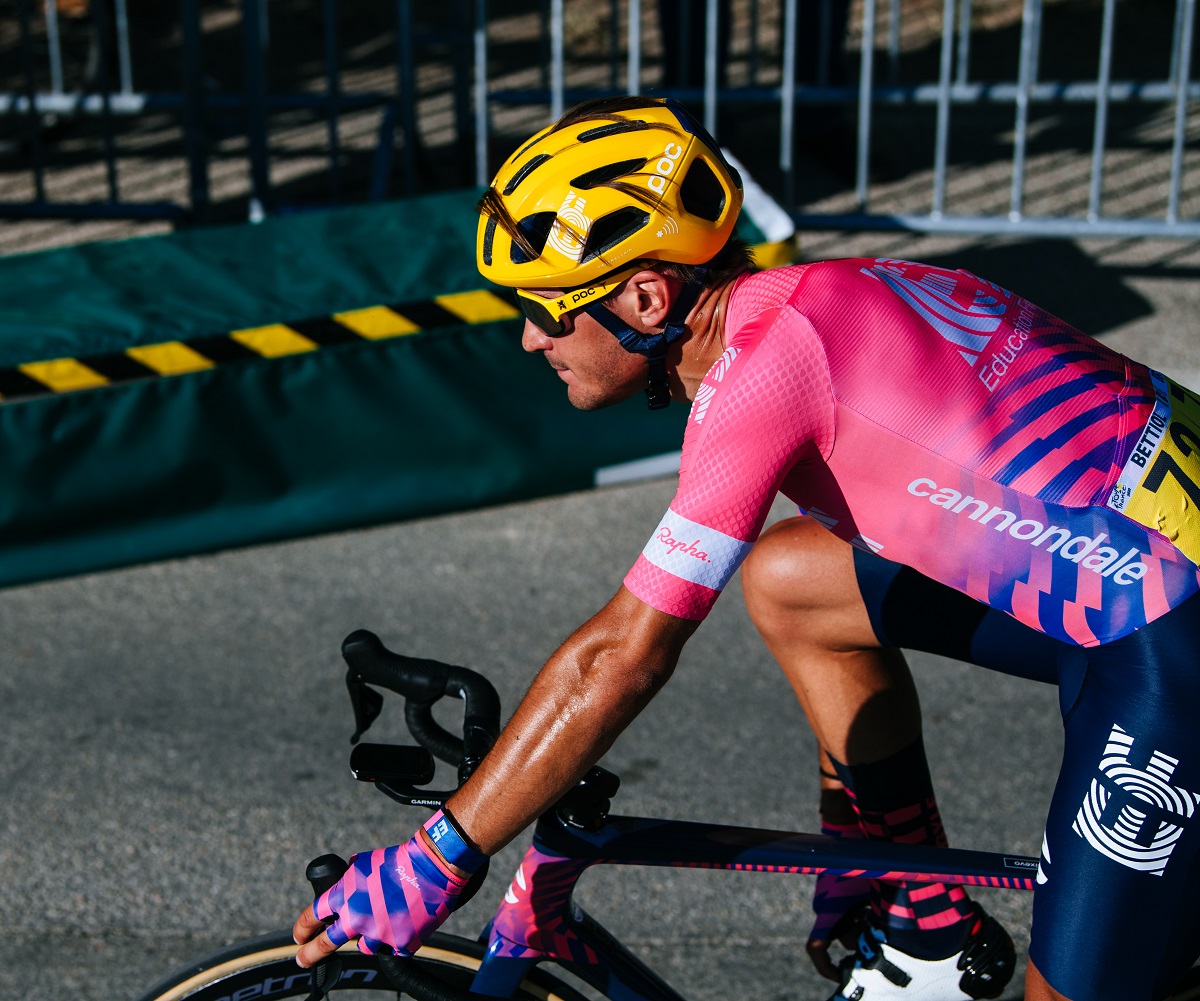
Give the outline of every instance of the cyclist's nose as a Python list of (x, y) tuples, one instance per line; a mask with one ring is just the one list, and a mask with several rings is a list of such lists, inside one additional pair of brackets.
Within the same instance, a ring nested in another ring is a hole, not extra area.
[(534, 323), (530, 320), (526, 319), (523, 330), (521, 343), (524, 350), (531, 353), (547, 350), (552, 346), (552, 339)]

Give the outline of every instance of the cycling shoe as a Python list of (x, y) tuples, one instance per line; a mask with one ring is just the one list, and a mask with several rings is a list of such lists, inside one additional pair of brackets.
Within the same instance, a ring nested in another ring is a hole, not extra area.
[(841, 985), (828, 1001), (974, 1001), (997, 998), (1011, 979), (1015, 964), (1015, 950), (1010, 936), (995, 919), (987, 915), (976, 905), (978, 922), (961, 951), (942, 959), (929, 960), (913, 957), (888, 944), (882, 930), (874, 926), (867, 913), (854, 952), (841, 961)]

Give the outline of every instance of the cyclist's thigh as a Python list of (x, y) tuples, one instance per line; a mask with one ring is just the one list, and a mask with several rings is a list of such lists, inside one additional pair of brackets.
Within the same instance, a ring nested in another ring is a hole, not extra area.
[(1064, 760), (1050, 810), (1034, 908), (1030, 957), (1054, 988), (1075, 1001), (1151, 1001), (1165, 996), (1196, 955), (1200, 877), (1200, 733), (1194, 722), (1200, 700), (1200, 595), (1131, 636), (1077, 655), (1087, 666), (1083, 672), (1064, 670), (1065, 736)]
[(911, 568), (856, 549), (854, 555), (856, 577), (873, 629), (881, 644), (938, 654), (1017, 676), (1053, 683), (1058, 679), (1058, 658), (1065, 645), (974, 599)]

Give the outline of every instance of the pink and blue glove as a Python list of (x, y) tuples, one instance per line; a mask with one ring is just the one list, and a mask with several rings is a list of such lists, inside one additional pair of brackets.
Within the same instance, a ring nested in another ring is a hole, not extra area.
[(423, 827), (438, 849), (432, 852), (418, 831), (406, 844), (353, 855), (344, 877), (315, 901), (312, 909), (319, 920), (334, 919), (325, 930), (331, 942), (338, 947), (358, 936), (360, 952), (372, 954), (388, 949), (401, 956), (412, 955), (426, 938), (438, 928), (454, 908), (468, 880), (452, 871), (445, 863), (472, 874), (487, 858), (469, 845), (447, 816), (439, 810)]

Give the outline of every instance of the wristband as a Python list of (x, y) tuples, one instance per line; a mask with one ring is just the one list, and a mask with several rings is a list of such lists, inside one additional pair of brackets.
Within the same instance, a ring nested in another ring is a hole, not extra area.
[(424, 828), (442, 858), (449, 864), (473, 874), (488, 857), (476, 849), (469, 843), (450, 814), (444, 810), (439, 810), (425, 823)]

